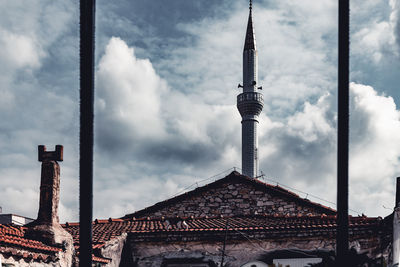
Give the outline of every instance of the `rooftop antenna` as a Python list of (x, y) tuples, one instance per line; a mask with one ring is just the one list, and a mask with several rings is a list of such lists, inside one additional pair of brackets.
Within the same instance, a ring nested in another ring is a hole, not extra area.
[(249, 0), (249, 8), (251, 12), (252, 9), (252, 0)]

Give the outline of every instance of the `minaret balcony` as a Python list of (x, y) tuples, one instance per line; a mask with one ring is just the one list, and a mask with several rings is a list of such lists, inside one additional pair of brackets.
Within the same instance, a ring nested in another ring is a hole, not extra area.
[(264, 103), (262, 94), (257, 92), (243, 92), (237, 96), (237, 107), (239, 111), (242, 116), (247, 115), (259, 115), (261, 112), (263, 108)]

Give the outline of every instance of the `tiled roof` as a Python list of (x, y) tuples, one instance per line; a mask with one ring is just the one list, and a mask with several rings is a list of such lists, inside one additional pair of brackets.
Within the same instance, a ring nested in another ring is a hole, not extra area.
[(60, 248), (49, 246), (39, 241), (23, 238), (25, 229), (24, 227), (9, 225), (0, 225), (0, 243), (13, 246), (29, 249), (40, 251), (45, 253), (50, 252), (57, 252), (62, 250)]
[(257, 179), (248, 177), (241, 174), (235, 171), (234, 171), (228, 175), (228, 176), (206, 185), (195, 189), (177, 196), (157, 203), (151, 206), (135, 212), (130, 214), (125, 215), (122, 219), (128, 219), (134, 217), (138, 218), (157, 211), (172, 204), (179, 203), (184, 200), (208, 190), (218, 187), (223, 184), (227, 183), (231, 183), (235, 182), (248, 184), (255, 187), (259, 190), (275, 195), (286, 197), (296, 202), (306, 206), (314, 208), (318, 210), (322, 213), (332, 215), (336, 214), (336, 210), (326, 206), (316, 203), (304, 198), (302, 198), (297, 194), (285, 189), (278, 185), (272, 185), (261, 181)]
[(111, 262), (111, 260), (106, 258), (100, 257), (99, 257), (92, 255), (92, 261), (95, 262), (104, 263), (106, 264)]
[[(292, 217), (273, 215), (250, 215), (248, 216), (238, 216), (226, 218), (222, 217), (204, 218), (147, 218), (127, 220), (116, 219), (112, 220), (96, 220), (93, 224), (93, 240), (95, 248), (100, 248), (108, 241), (124, 233), (143, 237), (139, 240), (146, 240), (146, 236), (153, 240), (160, 236), (165, 241), (166, 236), (196, 236), (204, 238), (213, 238), (217, 234), (225, 233), (226, 229), (231, 234), (239, 235), (242, 233), (251, 234), (253, 233), (264, 234), (265, 238), (279, 238), (291, 236), (334, 236), (336, 231), (336, 216), (300, 216)], [(377, 234), (382, 224), (382, 218), (358, 217), (350, 217), (349, 231), (351, 236), (357, 236), (366, 234), (371, 235)], [(79, 224), (65, 224), (65, 229), (71, 233), (76, 241), (79, 241)]]
[(56, 253), (62, 250), (61, 248), (49, 246), (39, 241), (28, 239), (24, 237), (25, 228), (20, 226), (10, 225), (6, 225), (0, 224), (0, 253), (6, 256), (12, 256), (16, 258), (22, 258), (28, 261), (32, 260), (37, 261), (43, 261), (50, 262), (56, 260)]
[[(21, 226), (17, 226), (9, 224), (0, 224), (0, 253), (2, 254), (24, 259), (30, 261), (30, 260), (51, 262), (56, 260), (56, 254), (62, 250), (61, 248), (47, 245), (39, 241), (25, 238), (24, 236), (26, 227)], [(111, 260), (104, 258), (93, 255), (92, 257), (94, 262), (107, 263)]]
[(16, 259), (23, 259), (28, 262), (32, 260), (36, 262), (53, 262), (57, 260), (57, 256), (53, 255), (49, 255), (44, 253), (27, 251), (23, 251), (18, 248), (6, 246), (0, 244), (0, 254), (7, 258), (12, 257)]
[[(130, 232), (132, 225), (127, 221), (120, 219), (111, 219), (106, 220), (98, 220), (96, 219), (93, 223), (93, 236), (92, 234), (93, 249), (98, 249), (104, 246), (105, 242), (117, 237), (125, 233)], [(79, 246), (79, 223), (70, 223), (66, 222), (68, 223), (62, 225), (73, 237), (77, 249)]]
[[(106, 264), (111, 262), (111, 259), (102, 257), (100, 256), (95, 256), (93, 253), (92, 256), (92, 260), (93, 262), (104, 263)], [(76, 252), (76, 255), (79, 256), (79, 245), (75, 245), (74, 247)]]

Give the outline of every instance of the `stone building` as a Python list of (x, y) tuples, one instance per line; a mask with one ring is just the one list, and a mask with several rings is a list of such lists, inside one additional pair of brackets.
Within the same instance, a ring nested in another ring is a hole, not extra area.
[[(265, 266), (266, 264), (296, 262), (318, 262), (327, 260), (334, 255), (336, 227), (336, 211), (330, 208), (303, 198), (277, 185), (271, 185), (240, 174), (235, 171), (228, 176), (196, 189), (117, 219), (97, 220), (93, 221), (93, 261), (96, 266)], [(42, 162), (42, 173), (39, 211), (37, 220), (24, 226), (8, 224), (0, 225), (0, 260), (3, 266), (78, 266), (79, 223), (67, 223), (60, 225), (58, 221), (59, 181), (60, 168), (57, 161), (62, 160), (62, 156), (56, 155), (57, 149), (62, 152), (61, 146), (52, 152), (47, 152), (42, 146), (39, 153), (46, 154), (46, 158), (39, 158)], [(386, 219), (363, 217), (350, 217), (350, 244), (358, 254), (364, 255), (364, 260), (372, 262), (388, 261), (391, 247), (391, 223), (393, 216)]]

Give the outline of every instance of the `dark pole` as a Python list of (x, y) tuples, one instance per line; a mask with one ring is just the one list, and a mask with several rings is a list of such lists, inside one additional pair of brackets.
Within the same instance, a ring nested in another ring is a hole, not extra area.
[(338, 60), (338, 125), (337, 178), (337, 242), (336, 246), (337, 260), (337, 266), (346, 266), (345, 260), (348, 253), (348, 227), (349, 223), (348, 218), (348, 158), (349, 136), (349, 0), (339, 0), (339, 14), (338, 18), (339, 22), (338, 47), (338, 51), (339, 55)]
[(399, 206), (400, 198), (400, 177), (397, 177), (396, 182), (396, 193), (395, 208)]
[(225, 253), (226, 246), (227, 236), (228, 229), (229, 219), (228, 217), (226, 221), (226, 226), (224, 238), (222, 253), (221, 263), (220, 266), (223, 267), (224, 263)]
[(79, 263), (79, 267), (92, 267), (92, 222), (93, 200), (93, 144), (94, 136), (93, 132), (94, 112), (94, 49), (95, 19), (95, 0), (81, 0), (80, 3), (80, 164), (80, 212), (79, 216), (80, 224), (79, 236), (80, 234)]

